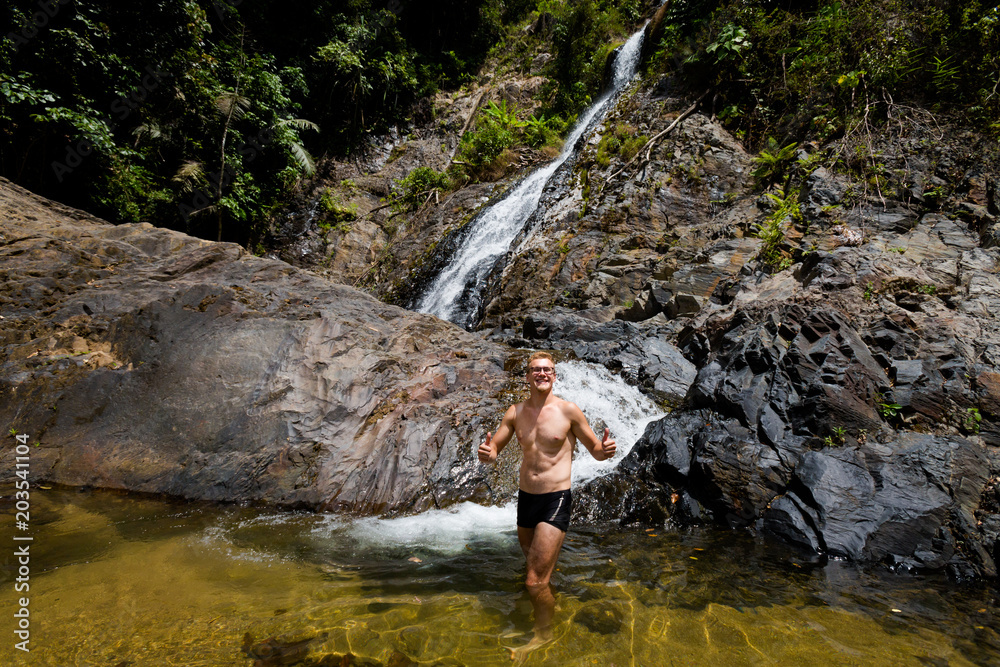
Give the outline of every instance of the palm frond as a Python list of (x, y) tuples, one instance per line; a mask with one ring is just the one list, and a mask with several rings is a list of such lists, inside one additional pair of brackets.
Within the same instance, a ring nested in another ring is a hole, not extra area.
[(319, 133), (319, 126), (311, 121), (305, 119), (295, 118), (283, 119), (278, 122), (278, 126), (289, 126), (298, 130), (313, 130)]
[(136, 138), (137, 141), (144, 137), (150, 139), (156, 139), (162, 137), (162, 131), (159, 125), (153, 121), (148, 123), (144, 123), (135, 128), (132, 133)]
[(289, 146), (296, 161), (306, 176), (312, 176), (315, 172), (315, 163), (312, 157), (301, 144), (292, 141)]
[(227, 91), (216, 98), (215, 102), (217, 110), (223, 115), (227, 116), (231, 115), (236, 118), (241, 118), (249, 108), (251, 102), (249, 98), (240, 94), (235, 91)]
[(204, 168), (202, 163), (194, 160), (190, 160), (183, 163), (172, 178), (174, 182), (180, 183), (182, 187), (182, 191), (188, 192), (193, 190), (196, 184), (200, 182), (204, 176)]

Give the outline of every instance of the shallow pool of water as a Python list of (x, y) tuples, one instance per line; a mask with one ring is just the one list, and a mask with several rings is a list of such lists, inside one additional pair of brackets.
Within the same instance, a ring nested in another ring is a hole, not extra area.
[[(340, 664), (338, 656), (354, 654), (357, 664), (510, 665), (510, 650), (523, 646), (532, 634), (532, 607), (525, 590), (512, 508), (463, 507), (395, 521), (349, 520), (321, 515), (146, 499), (110, 493), (54, 489), (32, 492), (31, 654), (14, 651), (13, 626), (15, 562), (6, 546), (0, 608), (5, 619), (0, 664), (55, 665), (291, 665)], [(706, 529), (677, 533), (572, 527), (554, 581), (557, 593), (553, 641), (526, 656), (527, 665), (983, 665), (1000, 663), (995, 592), (985, 585), (955, 586), (942, 577), (898, 575), (836, 562), (816, 568), (785, 549), (734, 532)], [(4, 506), (3, 525), (13, 526), (13, 508)]]

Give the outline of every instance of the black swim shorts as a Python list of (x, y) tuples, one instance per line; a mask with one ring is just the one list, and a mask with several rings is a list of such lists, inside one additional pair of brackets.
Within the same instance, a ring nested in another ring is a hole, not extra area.
[(565, 533), (569, 528), (572, 500), (571, 490), (567, 490), (538, 494), (531, 494), (519, 489), (517, 512), (517, 526), (533, 529), (540, 523), (549, 523)]

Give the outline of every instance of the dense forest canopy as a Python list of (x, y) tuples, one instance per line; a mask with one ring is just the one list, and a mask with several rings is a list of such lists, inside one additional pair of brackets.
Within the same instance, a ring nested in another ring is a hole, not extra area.
[[(551, 52), (541, 99), (548, 130), (561, 131), (598, 91), (607, 54), (656, 9), (656, 4), (639, 0), (480, 0), (476, 1), (360, 0), (281, 3), (270, 0), (184, 0), (126, 4), (76, 0), (15, 0), (0, 10), (4, 25), (11, 27), (0, 48), (0, 174), (26, 187), (118, 222), (147, 220), (204, 237), (249, 243), (260, 237), (262, 223), (300, 178), (313, 172), (316, 158), (345, 156), (364, 149), (366, 137), (408, 123), (418, 99), (474, 82), (483, 65), (526, 73), (533, 53)], [(974, 0), (763, 2), (736, 0), (674, 0), (646, 65), (646, 77), (667, 77), (695, 95), (709, 89), (711, 108), (751, 150), (773, 150), (793, 140), (824, 140), (846, 131), (859, 116), (878, 124), (888, 105), (911, 104), (963, 114), (985, 132), (1000, 133), (1000, 6)]]

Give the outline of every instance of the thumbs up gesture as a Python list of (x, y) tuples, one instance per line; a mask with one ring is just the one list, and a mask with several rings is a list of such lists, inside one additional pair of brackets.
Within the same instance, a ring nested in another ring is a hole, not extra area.
[(479, 461), (483, 463), (492, 463), (497, 459), (497, 454), (492, 445), (492, 434), (487, 432), (485, 441), (479, 447), (477, 452), (478, 454)]
[(604, 430), (604, 434), (602, 439), (601, 446), (606, 460), (612, 458), (616, 452), (616, 441), (610, 438), (610, 429), (606, 427)]

